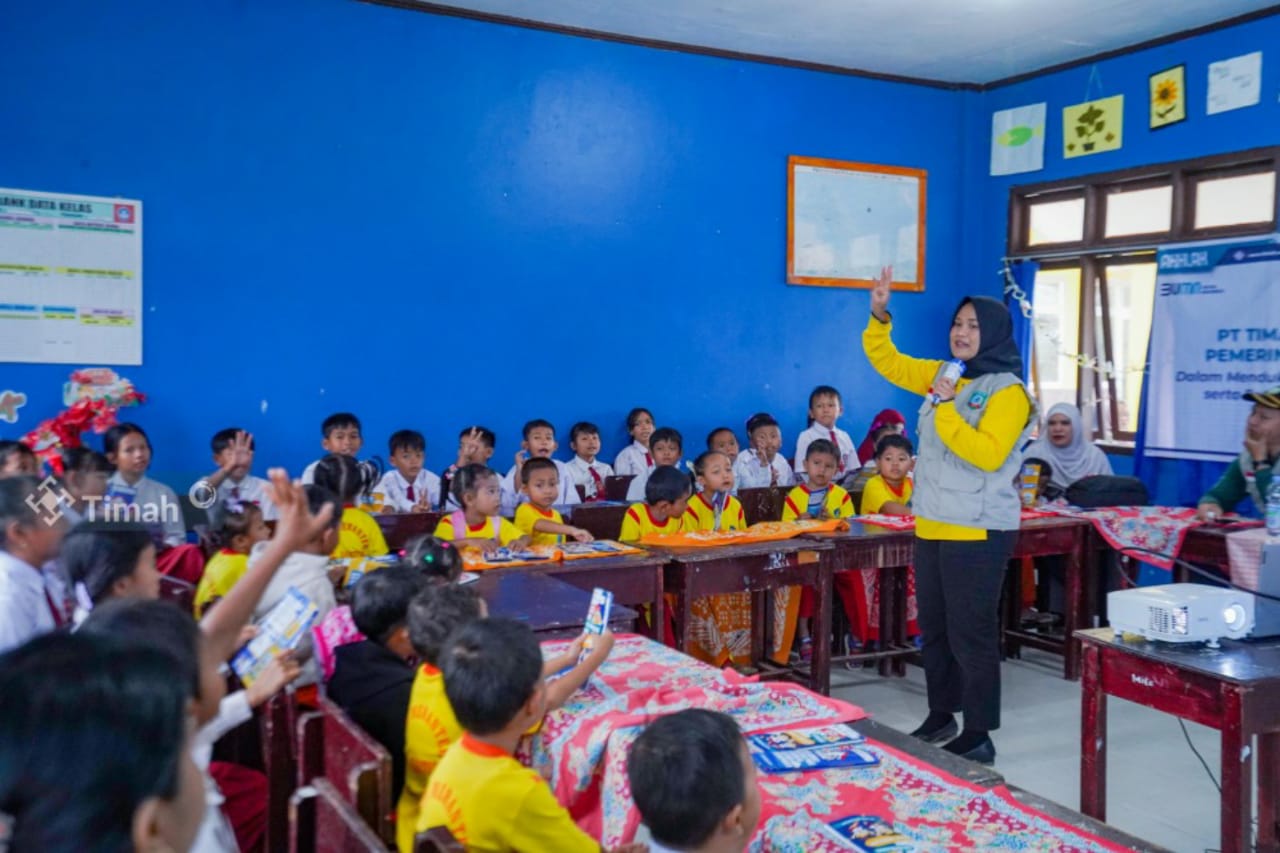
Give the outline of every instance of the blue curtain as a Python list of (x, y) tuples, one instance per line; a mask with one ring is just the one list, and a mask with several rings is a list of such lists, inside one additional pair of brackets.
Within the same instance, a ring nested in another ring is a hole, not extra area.
[(1034, 291), (1036, 274), (1039, 268), (1039, 263), (1032, 260), (1006, 262), (1005, 273), (1005, 303), (1012, 317), (1014, 338), (1018, 345), (1023, 361), (1023, 381), (1030, 383), (1032, 364), (1032, 344), (1034, 337), (1034, 325), (1030, 307), (1034, 304)]

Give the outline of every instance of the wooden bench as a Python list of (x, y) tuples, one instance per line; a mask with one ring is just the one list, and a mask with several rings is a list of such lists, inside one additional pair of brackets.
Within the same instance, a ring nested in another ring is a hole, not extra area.
[(465, 853), (466, 848), (454, 838), (446, 827), (435, 827), (415, 835), (413, 853)]
[(386, 853), (387, 846), (329, 781), (319, 777), (308, 785), (298, 788), (290, 799), (288, 822), (289, 850), (293, 853), (356, 853), (360, 851)]
[(298, 716), (296, 731), (297, 743), (297, 781), (300, 788), (318, 778), (328, 780), (355, 809), (365, 823), (389, 844), (395, 842), (391, 818), (391, 757), (385, 748), (360, 728), (335, 703), (320, 697), (317, 710)]

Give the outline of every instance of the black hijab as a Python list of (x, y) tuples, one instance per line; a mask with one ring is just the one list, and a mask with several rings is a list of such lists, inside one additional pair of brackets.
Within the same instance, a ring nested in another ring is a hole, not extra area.
[(977, 354), (966, 362), (965, 378), (974, 379), (987, 374), (1011, 373), (1021, 379), (1023, 371), (1023, 363), (1019, 348), (1013, 337), (1012, 319), (1006, 306), (997, 299), (984, 296), (970, 296), (963, 299), (953, 315), (953, 322), (960, 309), (966, 304), (972, 304), (976, 314), (980, 332), (980, 346)]

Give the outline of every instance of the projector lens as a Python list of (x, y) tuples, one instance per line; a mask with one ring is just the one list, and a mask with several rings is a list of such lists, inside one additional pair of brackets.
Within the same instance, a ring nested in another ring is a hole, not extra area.
[(1233, 604), (1224, 609), (1223, 616), (1225, 622), (1228, 628), (1235, 630), (1242, 629), (1245, 623), (1246, 615), (1244, 608), (1238, 604)]

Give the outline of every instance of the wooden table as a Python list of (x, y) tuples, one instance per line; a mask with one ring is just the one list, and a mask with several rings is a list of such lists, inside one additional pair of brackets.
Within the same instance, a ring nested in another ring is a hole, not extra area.
[[(1182, 560), (1216, 569), (1227, 579), (1230, 575), (1230, 568), (1226, 542), (1227, 535), (1234, 532), (1263, 526), (1261, 521), (1243, 520), (1235, 523), (1197, 526), (1188, 530), (1177, 556)], [(1197, 580), (1186, 567), (1175, 563), (1172, 572), (1173, 582), (1185, 582)], [(1135, 555), (1140, 559), (1142, 555)]]
[[(1117, 639), (1111, 628), (1077, 631), (1084, 653), (1081, 736), (1081, 812), (1105, 821), (1106, 785), (1106, 696), (1117, 696), (1221, 731), (1221, 853), (1242, 853), (1251, 848), (1254, 739), (1257, 735), (1258, 793), (1257, 851), (1279, 851), (1276, 798), (1280, 791), (1280, 639), (1252, 642), (1221, 641), (1221, 649), (1209, 649), (1201, 644), (1173, 644)], [(1152, 778), (1168, 784), (1155, 767)]]
[(1013, 559), (1062, 555), (1066, 557), (1065, 584), (1065, 609), (1062, 635), (1055, 635), (1026, 631), (1021, 628), (1021, 574), (1019, 566), (1010, 571), (1004, 596), (1005, 624), (1003, 634), (1004, 649), (1007, 657), (1019, 657), (1022, 645), (1062, 654), (1065, 680), (1080, 679), (1080, 645), (1075, 637), (1076, 631), (1093, 625), (1099, 583), (1096, 554), (1101, 546), (1089, 520), (1066, 517), (1048, 517), (1021, 522)]
[(599, 501), (572, 506), (565, 516), (567, 523), (587, 530), (596, 539), (618, 540), (623, 520), (630, 504), (624, 501)]
[[(692, 603), (700, 597), (722, 593), (746, 591), (752, 593), (752, 661), (763, 666), (765, 657), (766, 592), (790, 586), (811, 586), (814, 590), (813, 637), (830, 637), (832, 588), (831, 579), (833, 545), (805, 537), (788, 540), (707, 547), (651, 547), (653, 553), (665, 555), (669, 562), (665, 570), (665, 589), (676, 596), (676, 617), (678, 624), (678, 649), (688, 651), (692, 640)], [(807, 682), (811, 689), (823, 695), (830, 695), (830, 647), (828, 642), (815, 642)], [(801, 553), (814, 554), (817, 558), (801, 562)], [(775, 672), (794, 676), (795, 670), (786, 668)], [(769, 677), (769, 667), (761, 666)]]
[[(565, 582), (541, 573), (506, 570), (493, 570), (482, 573), (474, 585), (486, 602), (491, 616), (510, 618), (527, 623), (540, 638), (575, 637), (581, 633), (590, 604), (591, 593)], [(617, 633), (633, 633), (638, 613), (616, 602), (611, 613), (610, 627)]]
[(833, 546), (832, 560), (833, 572), (876, 570), (879, 587), (879, 606), (877, 615), (880, 647), (877, 651), (837, 657), (839, 661), (856, 661), (877, 660), (881, 675), (905, 675), (904, 659), (919, 652), (907, 639), (907, 575), (914, 558), (915, 531), (899, 531), (851, 521), (849, 531), (809, 534), (805, 537), (826, 542)]
[(448, 513), (432, 511), (412, 513), (381, 513), (373, 515), (381, 530), (389, 548), (393, 552), (401, 550), (409, 540), (416, 536), (433, 534), (440, 521)]

